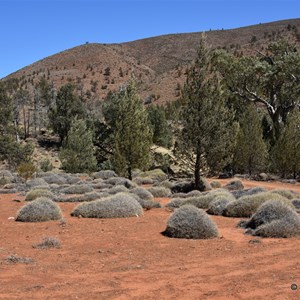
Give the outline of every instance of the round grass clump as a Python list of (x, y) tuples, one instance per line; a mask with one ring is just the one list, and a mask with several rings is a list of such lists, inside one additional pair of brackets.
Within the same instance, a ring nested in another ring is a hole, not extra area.
[(140, 198), (144, 200), (153, 200), (153, 195), (147, 190), (143, 188), (139, 187), (132, 189), (130, 192), (136, 195)]
[(175, 238), (198, 239), (208, 239), (218, 237), (218, 230), (216, 225), (210, 218), (206, 213), (206, 212), (191, 205), (184, 205), (178, 209), (172, 214), (167, 223), (167, 228), (162, 234), (169, 237)]
[(125, 218), (130, 217), (139, 216), (143, 215), (143, 208), (136, 199), (127, 193), (121, 193), (114, 195), (103, 200), (97, 200), (90, 202), (81, 204), (76, 207), (71, 214), (71, 216), (75, 216), (79, 217), (80, 216), (86, 218)]
[(215, 180), (211, 182), (210, 183), (210, 184), (213, 189), (217, 188), (221, 188), (221, 183), (219, 181)]
[(34, 189), (29, 191), (28, 191), (25, 198), (25, 201), (32, 201), (36, 199), (37, 198), (41, 197), (45, 197), (50, 199), (54, 199), (55, 197), (53, 193), (50, 190), (46, 189)]
[(260, 193), (269, 191), (266, 188), (262, 187), (255, 187), (253, 188), (241, 190), (239, 190), (231, 191), (231, 192), (237, 200), (243, 196), (247, 196), (254, 195)]
[(234, 179), (236, 180), (233, 180), (228, 183), (224, 186), (224, 188), (230, 190), (230, 191), (235, 190), (243, 190), (244, 188), (244, 186), (241, 180), (237, 179)]
[(214, 200), (213, 199), (210, 203), (208, 207), (207, 213), (213, 215), (222, 215), (225, 209), (230, 202), (235, 201), (235, 200), (234, 196), (230, 196), (220, 195), (221, 196), (217, 196)]
[(93, 187), (89, 185), (85, 184), (82, 184), (78, 185), (72, 185), (65, 188), (61, 190), (61, 193), (68, 194), (83, 194), (88, 193), (93, 191)]
[(113, 177), (117, 177), (117, 175), (114, 171), (110, 170), (101, 170), (103, 171), (96, 172), (92, 174), (92, 176), (94, 179), (98, 179), (100, 178), (105, 180)]
[(48, 184), (44, 179), (40, 178), (36, 178), (34, 179), (29, 180), (26, 182), (26, 186), (30, 188), (37, 187), (44, 187), (48, 186)]
[(141, 177), (135, 177), (133, 181), (138, 185), (143, 185), (154, 184), (154, 180), (152, 178), (144, 177), (145, 178)]
[(249, 230), (245, 232), (257, 236), (277, 238), (284, 238), (296, 236), (300, 236), (300, 218), (298, 215), (286, 202), (278, 200), (272, 200), (266, 202), (260, 206), (256, 213), (252, 216), (250, 220), (244, 224), (244, 228), (249, 228)]
[(108, 193), (104, 195), (104, 194), (101, 193), (92, 192), (84, 194), (68, 197), (69, 196), (63, 195), (58, 197), (53, 201), (58, 202), (88, 202), (93, 201), (97, 199), (102, 199), (109, 196), (109, 194)]
[(163, 187), (155, 186), (157, 187), (154, 187), (148, 188), (148, 191), (155, 197), (169, 197), (171, 193), (170, 189)]
[(123, 177), (113, 177), (111, 178), (110, 178), (104, 181), (107, 184), (114, 185), (112, 186), (122, 185), (126, 187), (127, 188), (132, 188), (136, 186), (133, 182), (128, 179), (127, 179)]
[(49, 184), (54, 184), (63, 185), (68, 183), (66, 179), (64, 177), (54, 173), (49, 172), (49, 173), (44, 176), (43, 177), (44, 181), (45, 181)]
[(18, 213), (17, 214), (16, 221), (27, 222), (40, 222), (54, 220), (58, 220), (62, 218), (62, 214), (60, 209), (58, 205), (48, 198), (42, 197), (28, 203), (20, 209)]
[(126, 192), (124, 193), (128, 192), (128, 190), (125, 186), (121, 185), (117, 185), (109, 189), (107, 189), (107, 192), (110, 194), (118, 194), (116, 193)]
[(298, 195), (294, 192), (290, 190), (284, 189), (275, 189), (270, 191), (271, 193), (275, 193), (280, 195), (290, 200), (297, 198)]
[(223, 213), (224, 216), (231, 217), (249, 217), (256, 212), (260, 205), (269, 200), (277, 200), (289, 202), (286, 198), (274, 193), (266, 192), (262, 193), (260, 193), (253, 195), (247, 196), (243, 196), (237, 200), (230, 202), (226, 207)]

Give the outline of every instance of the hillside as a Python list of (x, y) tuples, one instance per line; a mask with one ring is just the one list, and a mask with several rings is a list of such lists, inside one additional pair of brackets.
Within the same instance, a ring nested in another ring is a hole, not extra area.
[[(88, 98), (101, 100), (107, 95), (108, 91), (117, 89), (122, 83), (126, 82), (133, 72), (139, 83), (139, 91), (143, 100), (151, 100), (160, 103), (174, 100), (180, 96), (180, 87), (185, 79), (185, 70), (195, 56), (198, 43), (201, 33), (172, 34), (145, 39), (119, 44), (84, 44), (48, 57), (19, 70), (1, 80), (18, 78), (22, 87), (30, 91), (39, 78), (44, 77), (58, 87), (69, 82), (77, 84), (80, 92), (86, 94)], [(207, 32), (208, 43), (214, 48), (220, 47), (249, 54), (253, 53), (257, 49), (261, 50), (271, 41), (280, 36), (287, 38), (300, 45), (300, 19), (292, 19), (227, 30), (215, 30)]]

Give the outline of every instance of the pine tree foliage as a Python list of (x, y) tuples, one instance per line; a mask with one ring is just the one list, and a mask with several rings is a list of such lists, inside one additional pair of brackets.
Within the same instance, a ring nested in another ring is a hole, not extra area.
[(217, 76), (211, 71), (210, 66), (211, 53), (206, 45), (205, 38), (202, 37), (195, 62), (188, 72), (186, 81), (182, 93), (182, 99), (183, 105), (181, 117), (181, 125), (182, 129), (178, 141), (179, 153), (183, 154), (192, 164), (194, 172), (196, 189), (201, 189), (200, 174), (201, 169), (208, 164), (214, 170), (219, 170), (227, 164), (231, 160), (232, 144), (235, 138), (235, 129), (233, 125), (233, 116), (232, 112), (228, 110), (225, 104), (225, 99)]
[(300, 144), (300, 111), (297, 109), (290, 114), (288, 118), (287, 123), (278, 141), (274, 148), (274, 164), (279, 172), (285, 177), (287, 175), (292, 174), (295, 179), (300, 170), (300, 150), (299, 152)]
[(120, 99), (118, 111), (118, 115), (116, 115), (115, 143), (114, 164), (116, 171), (120, 174), (127, 175), (129, 179), (132, 179), (132, 169), (137, 168), (146, 169), (149, 163), (150, 147), (152, 143), (152, 132), (150, 128), (147, 113), (142, 102), (138, 97), (134, 81), (132, 79), (125, 88), (123, 88), (117, 93), (117, 97)]
[(152, 128), (153, 134), (153, 143), (160, 146), (169, 148), (172, 144), (172, 133), (168, 124), (165, 113), (163, 108), (157, 105), (150, 105), (147, 107), (147, 111), (150, 123)]
[(240, 122), (240, 128), (238, 133), (236, 146), (234, 156), (234, 167), (237, 172), (253, 174), (255, 172), (263, 171), (265, 169), (268, 155), (267, 146), (263, 138), (263, 133), (260, 119), (255, 104), (249, 104), (246, 109), (242, 118)]
[(49, 111), (49, 116), (50, 124), (54, 132), (58, 134), (62, 143), (65, 138), (66, 138), (70, 129), (72, 121), (76, 118), (84, 118), (84, 110), (83, 105), (78, 96), (74, 93), (74, 87), (70, 83), (61, 87), (57, 95), (55, 100), (55, 104)]
[(70, 130), (68, 134), (68, 139), (64, 143), (59, 155), (61, 160), (63, 169), (68, 172), (75, 173), (90, 172), (95, 171), (97, 166), (97, 162), (94, 154), (93, 139), (93, 135), (91, 131), (87, 129), (86, 124), (84, 120), (78, 120), (76, 119), (72, 122)]

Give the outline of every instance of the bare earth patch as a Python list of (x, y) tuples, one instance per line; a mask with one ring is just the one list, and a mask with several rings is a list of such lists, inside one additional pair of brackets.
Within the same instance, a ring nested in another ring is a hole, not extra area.
[[(218, 299), (300, 299), (300, 238), (282, 239), (261, 239), (243, 234), (243, 230), (236, 228), (239, 218), (212, 217), (219, 227), (221, 238), (209, 240), (192, 240), (167, 238), (160, 234), (165, 228), (170, 212), (164, 208), (146, 211), (144, 216), (125, 219), (87, 219), (70, 217), (70, 213), (77, 203), (59, 203), (66, 222), (20, 223), (8, 218), (15, 216), (18, 209), (24, 205), (23, 197), (15, 195), (0, 195), (0, 234), (1, 238), (0, 251), (0, 299)], [(61, 248), (41, 251), (31, 247), (46, 236), (56, 236), (61, 242)], [(300, 192), (300, 185), (272, 183), (250, 182), (243, 181), (247, 187), (262, 185), (268, 188), (288, 188)], [(10, 255), (34, 258), (34, 264), (7, 264), (4, 259)], [(290, 286), (294, 283), (298, 284), (298, 290), (292, 291)], [(165, 204), (169, 199), (157, 199)], [(16, 199), (23, 200), (19, 202), (11, 201)]]

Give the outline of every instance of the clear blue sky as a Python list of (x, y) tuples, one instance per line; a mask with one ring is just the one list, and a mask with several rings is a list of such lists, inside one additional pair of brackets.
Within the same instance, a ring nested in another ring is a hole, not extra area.
[(75, 46), (83, 44), (87, 41), (101, 43), (117, 43), (170, 33), (194, 32), (212, 29), (227, 29), (285, 19), (300, 17), (300, 0), (294, 0), (202, 0), (134, 0), (130, 1), (124, 0), (76, 0), (0, 0), (0, 26), (1, 30), (0, 51), (0, 78), (5, 76), (27, 65), (45, 57)]

